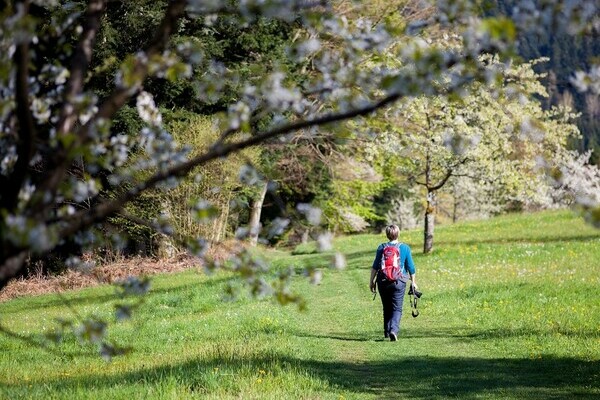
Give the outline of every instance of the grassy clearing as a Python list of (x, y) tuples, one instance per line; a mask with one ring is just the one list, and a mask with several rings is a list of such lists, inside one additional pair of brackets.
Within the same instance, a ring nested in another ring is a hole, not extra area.
[[(325, 270), (323, 282), (314, 287), (298, 276), (294, 288), (308, 299), (308, 311), (300, 313), (294, 307), (277, 307), (270, 302), (245, 299), (230, 303), (221, 302), (221, 291), (227, 279), (223, 276), (209, 277), (191, 271), (154, 278), (152, 291), (133, 321), (113, 326), (110, 335), (118, 342), (135, 346), (132, 354), (104, 363), (91, 348), (81, 347), (72, 336), (51, 352), (0, 335), (0, 398), (81, 399), (256, 398), (346, 399), (393, 398), (429, 399), (455, 397), (471, 399), (505, 398), (599, 398), (600, 392), (600, 232), (586, 225), (570, 212), (549, 212), (524, 216), (512, 215), (481, 222), (464, 223), (439, 228), (436, 233), (436, 251), (427, 257), (420, 253), (421, 231), (405, 233), (401, 239), (412, 246), (421, 288), (425, 294), (420, 304), (421, 315), (414, 320), (407, 311), (398, 343), (383, 342), (380, 300), (373, 302), (366, 283), (376, 245), (384, 239), (377, 235), (361, 235), (337, 239), (336, 247), (347, 256), (349, 267), (343, 271)], [(14, 300), (0, 304), (0, 322), (20, 333), (40, 333), (52, 326), (53, 318), (69, 312), (62, 299), (55, 296), (40, 296)], [(80, 314), (110, 315), (112, 288), (101, 287), (71, 293), (66, 296)], [(291, 254), (269, 251), (268, 256), (278, 266), (328, 265), (332, 254), (315, 254), (308, 245)]]

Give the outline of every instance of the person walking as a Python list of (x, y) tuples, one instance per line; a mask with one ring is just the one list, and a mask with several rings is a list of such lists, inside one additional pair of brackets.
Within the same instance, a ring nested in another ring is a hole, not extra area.
[(403, 302), (408, 278), (410, 278), (413, 289), (417, 290), (415, 278), (416, 272), (410, 248), (407, 244), (398, 242), (399, 229), (398, 225), (388, 225), (385, 230), (386, 235), (389, 241), (378, 246), (371, 271), (370, 282), (370, 291), (375, 294), (378, 287), (383, 307), (384, 337), (396, 342), (399, 333)]

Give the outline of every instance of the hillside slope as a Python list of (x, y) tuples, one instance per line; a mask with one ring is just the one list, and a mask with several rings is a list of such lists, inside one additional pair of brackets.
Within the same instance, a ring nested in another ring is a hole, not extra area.
[[(131, 353), (106, 364), (91, 348), (81, 347), (74, 337), (66, 337), (62, 345), (46, 350), (0, 335), (0, 398), (53, 398), (158, 399), (173, 398), (316, 399), (435, 398), (497, 399), (598, 398), (600, 394), (600, 231), (586, 226), (580, 218), (569, 212), (548, 212), (530, 215), (514, 215), (438, 228), (434, 253), (427, 256), (419, 253), (422, 231), (402, 233), (401, 240), (412, 245), (423, 295), (419, 318), (412, 318), (406, 303), (399, 342), (382, 341), (381, 303), (368, 292), (368, 275), (376, 245), (384, 239), (379, 235), (363, 235), (340, 238), (335, 244), (347, 257), (348, 267), (341, 271), (325, 270), (321, 285), (311, 286), (302, 275), (295, 278), (294, 289), (308, 300), (307, 311), (273, 305), (272, 301), (241, 298), (234, 302), (222, 302), (222, 291), (229, 278), (224, 275), (207, 276), (192, 271), (156, 277), (150, 294), (131, 322), (111, 326), (110, 337), (119, 343), (134, 346)], [(19, 299), (0, 304), (0, 323), (20, 334), (37, 334), (49, 330), (55, 317), (70, 313), (65, 301), (81, 316), (92, 314), (108, 317), (112, 311), (110, 286), (70, 293), (62, 298), (50, 295)], [(333, 254), (313, 254), (305, 247), (295, 256), (281, 252), (266, 252), (278, 267), (326, 266)]]

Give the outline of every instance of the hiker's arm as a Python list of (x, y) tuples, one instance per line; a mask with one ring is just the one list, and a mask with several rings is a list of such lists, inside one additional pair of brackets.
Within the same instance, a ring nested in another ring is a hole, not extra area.
[(405, 267), (406, 269), (409, 273), (410, 278), (414, 287), (417, 288), (416, 277), (416, 271), (410, 248), (410, 247), (407, 246), (407, 256), (405, 262)]
[(381, 262), (382, 250), (382, 245), (380, 245), (377, 249), (375, 258), (373, 262), (371, 270), (371, 274), (369, 283), (369, 287), (372, 292), (375, 292), (376, 280), (377, 271), (380, 266)]
[(375, 293), (376, 289), (376, 276), (377, 272), (376, 270), (372, 268), (371, 270), (370, 283), (370, 288), (371, 292)]
[(412, 284), (415, 288), (418, 288), (416, 281), (416, 277), (415, 279), (416, 274), (411, 274), (413, 273), (409, 274)]

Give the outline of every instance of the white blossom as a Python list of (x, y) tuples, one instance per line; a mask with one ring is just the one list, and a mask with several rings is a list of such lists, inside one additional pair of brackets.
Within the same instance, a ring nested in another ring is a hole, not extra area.
[(321, 48), (321, 42), (316, 38), (312, 37), (302, 42), (301, 42), (297, 49), (298, 53), (298, 58), (301, 59), (307, 57), (312, 54), (318, 52)]
[(345, 269), (347, 265), (347, 261), (345, 256), (341, 253), (340, 252), (336, 252), (333, 259), (332, 266), (335, 269), (340, 270)]
[(322, 211), (319, 207), (315, 207), (308, 203), (299, 203), (296, 208), (300, 213), (304, 215), (307, 220), (311, 225), (316, 226), (321, 223)]
[(270, 226), (267, 234), (267, 238), (272, 238), (281, 235), (289, 225), (290, 224), (290, 220), (288, 219), (276, 217), (272, 222)]
[(341, 212), (341, 216), (351, 232), (360, 232), (367, 228), (370, 224), (362, 217), (352, 212), (352, 211), (348, 209)]
[(44, 223), (36, 225), (28, 231), (28, 244), (33, 251), (38, 253), (42, 253), (52, 248), (54, 244), (51, 238), (50, 233), (47, 226)]
[(261, 178), (257, 170), (253, 166), (248, 164), (243, 164), (240, 168), (238, 175), (238, 180), (243, 184), (251, 186), (255, 186), (261, 182)]
[(535, 143), (539, 143), (543, 141), (546, 134), (543, 129), (539, 122), (534, 120), (530, 118), (525, 118), (521, 123), (520, 128), (521, 138), (526, 140), (529, 139)]
[(78, 181), (79, 180), (75, 183), (74, 187), (73, 200), (77, 202), (81, 202), (94, 196), (98, 194), (98, 188), (97, 184), (95, 180)]
[(33, 98), (31, 107), (32, 113), (37, 122), (41, 124), (45, 123), (49, 120), (51, 115), (51, 111), (50, 107), (52, 102), (48, 99)]
[(317, 246), (319, 251), (322, 252), (331, 250), (333, 248), (333, 244), (332, 242), (333, 238), (333, 234), (332, 233), (327, 231), (328, 232), (321, 233), (317, 238)]
[(28, 202), (35, 191), (36, 187), (32, 184), (30, 182), (26, 182), (22, 187), (20, 191), (18, 196), (20, 201), (23, 202)]
[(0, 165), (0, 173), (3, 175), (8, 175), (11, 171), (18, 158), (16, 151), (16, 146), (8, 146), (5, 150), (6, 152), (2, 158)]
[(143, 121), (148, 124), (157, 127), (162, 125), (162, 116), (160, 112), (156, 106), (152, 95), (145, 91), (141, 91), (137, 97), (136, 102), (136, 106), (138, 114)]
[(305, 273), (308, 275), (309, 281), (311, 284), (316, 285), (320, 284), (322, 280), (323, 276), (322, 270), (314, 268), (309, 270)]
[(86, 109), (79, 114), (79, 120), (82, 125), (83, 125), (87, 124), (98, 111), (98, 107), (94, 105), (92, 105), (92, 106)]
[(570, 78), (571, 84), (580, 92), (584, 93), (589, 91), (590, 92), (597, 95), (600, 95), (600, 65), (596, 65), (591, 68), (589, 72), (580, 71), (576, 71), (574, 77)]
[(591, 208), (600, 207), (600, 169), (597, 165), (589, 164), (590, 152), (579, 154), (572, 152), (570, 157), (567, 158), (566, 162), (561, 168), (561, 175), (558, 182), (558, 188), (561, 192), (563, 196), (567, 195), (573, 198), (576, 204), (586, 208)]

